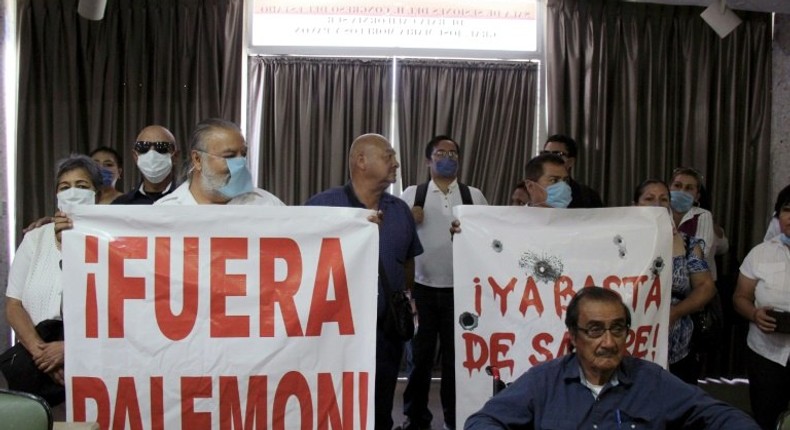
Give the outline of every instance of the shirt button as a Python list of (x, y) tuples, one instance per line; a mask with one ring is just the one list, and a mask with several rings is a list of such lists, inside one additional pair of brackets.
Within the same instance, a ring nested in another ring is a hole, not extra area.
[(596, 429), (598, 428), (597, 424), (593, 424), (593, 428)]

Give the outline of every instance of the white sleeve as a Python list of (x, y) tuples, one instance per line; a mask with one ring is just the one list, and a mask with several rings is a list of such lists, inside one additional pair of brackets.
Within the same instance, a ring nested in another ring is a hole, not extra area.
[(489, 204), (487, 200), (483, 194), (480, 190), (476, 188), (470, 187), (470, 192), (472, 196), (473, 204), (478, 205), (487, 205)]
[(754, 261), (753, 261), (756, 257), (757, 249), (760, 245), (756, 247), (751, 249), (750, 251), (744, 259), (741, 265), (739, 270), (741, 274), (748, 278), (753, 280), (757, 280), (757, 275), (755, 272)]
[(715, 234), (713, 226), (713, 220), (711, 212), (703, 209), (698, 218), (698, 222), (696, 236), (705, 241), (704, 254), (705, 257), (712, 256), (711, 252), (715, 238)]
[(35, 230), (27, 233), (24, 237), (22, 242), (16, 253), (8, 275), (8, 283), (6, 292), (6, 296), (21, 300), (27, 280), (29, 272), (32, 266), (32, 261), (37, 240), (37, 235), (42, 233)]
[(400, 197), (403, 201), (407, 203), (410, 208), (412, 208), (414, 204), (416, 193), (417, 186), (412, 185), (404, 190)]

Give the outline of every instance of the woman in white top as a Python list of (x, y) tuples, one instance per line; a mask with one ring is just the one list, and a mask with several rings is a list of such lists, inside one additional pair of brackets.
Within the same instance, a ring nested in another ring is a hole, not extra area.
[(781, 234), (756, 246), (749, 252), (740, 268), (740, 273), (733, 299), (734, 307), (739, 314), (750, 321), (747, 343), (749, 348), (747, 361), (751, 406), (756, 421), (765, 429), (773, 429), (779, 414), (788, 407), (790, 400), (790, 333), (786, 332), (787, 327), (777, 325), (777, 319), (771, 316), (772, 311), (790, 311), (790, 186), (786, 186), (779, 194), (775, 204), (775, 216), (778, 220), (781, 230)]
[(74, 155), (58, 163), (56, 188), (59, 211), (53, 217), (54, 222), (35, 229), (26, 234), (17, 252), (10, 270), (6, 295), (6, 317), (18, 340), (31, 355), (36, 366), (43, 372), (48, 374), (57, 382), (63, 385), (64, 350), (62, 341), (45, 342), (36, 331), (36, 325), (45, 320), (61, 319), (62, 296), (61, 273), (60, 232), (71, 225), (65, 214), (73, 204), (95, 204), (100, 196), (102, 177), (97, 165), (88, 157), (83, 155)]

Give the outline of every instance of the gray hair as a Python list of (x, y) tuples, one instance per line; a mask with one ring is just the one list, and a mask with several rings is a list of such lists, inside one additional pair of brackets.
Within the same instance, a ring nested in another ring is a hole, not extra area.
[(56, 169), (56, 186), (57, 188), (57, 183), (63, 175), (73, 170), (82, 169), (87, 173), (98, 196), (103, 185), (103, 179), (100, 170), (95, 161), (85, 155), (79, 154), (73, 154), (68, 157), (58, 161)]
[[(207, 147), (205, 139), (208, 134), (217, 129), (225, 129), (235, 131), (243, 135), (240, 127), (236, 124), (227, 120), (219, 118), (210, 118), (204, 120), (197, 124), (190, 137), (190, 152), (195, 151), (206, 152)], [(185, 179), (190, 180), (193, 172), (192, 157), (188, 155), (185, 160)]]

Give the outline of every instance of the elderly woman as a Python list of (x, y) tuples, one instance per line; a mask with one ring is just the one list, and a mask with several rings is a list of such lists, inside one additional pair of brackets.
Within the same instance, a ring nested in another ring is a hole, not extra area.
[(6, 317), (9, 324), (14, 330), (19, 341), (30, 354), (37, 368), (63, 386), (64, 349), (62, 341), (45, 342), (36, 330), (36, 326), (44, 320), (61, 320), (62, 293), (61, 278), (60, 231), (71, 226), (71, 222), (63, 211), (68, 212), (74, 204), (95, 204), (100, 196), (102, 177), (95, 162), (85, 155), (74, 155), (58, 163), (56, 188), (59, 211), (55, 214), (54, 222), (35, 229), (26, 234), (17, 252), (10, 270), (6, 296)]
[[(692, 335), (694, 328), (691, 314), (700, 310), (715, 296), (716, 289), (702, 251), (704, 244), (702, 240), (685, 234), (673, 227), (673, 236), (672, 295), (670, 313), (669, 370), (687, 383), (696, 384), (701, 371), (701, 367), (699, 359), (691, 347)], [(671, 194), (669, 188), (662, 180), (649, 179), (639, 185), (633, 194), (633, 204), (639, 206), (659, 206), (670, 210)]]
[(773, 429), (780, 413), (787, 408), (790, 401), (790, 336), (788, 324), (778, 325), (775, 311), (790, 312), (790, 184), (779, 193), (774, 207), (781, 233), (753, 248), (743, 261), (733, 299), (734, 308), (742, 316), (750, 321), (747, 339), (747, 369), (751, 406), (755, 419), (763, 429)]

